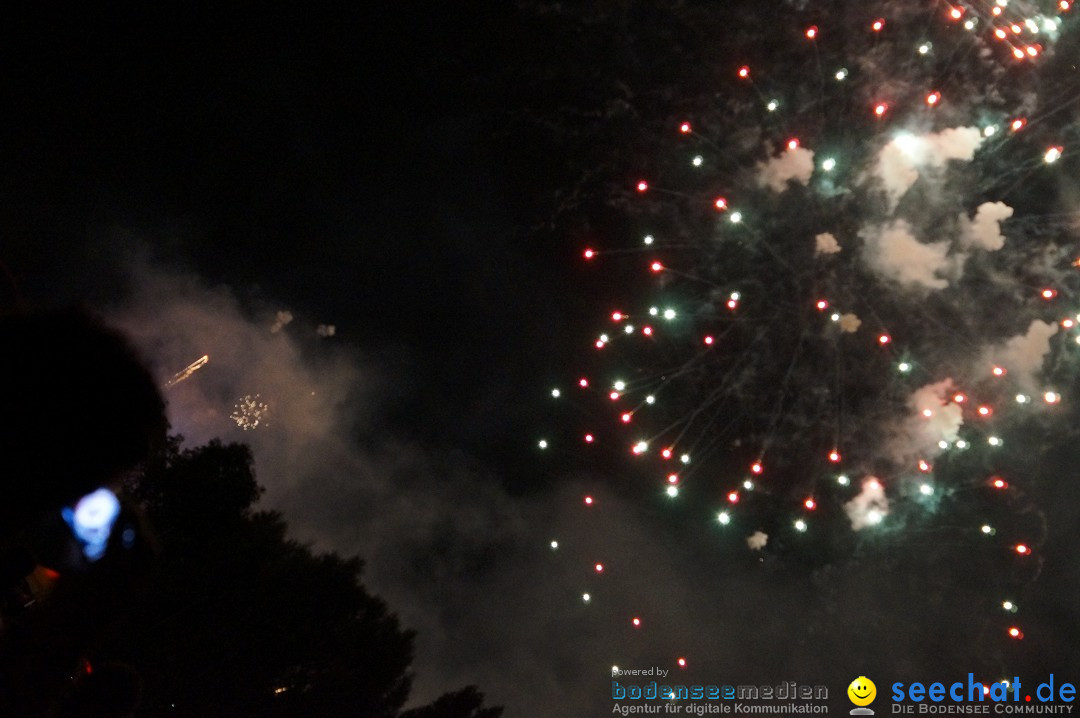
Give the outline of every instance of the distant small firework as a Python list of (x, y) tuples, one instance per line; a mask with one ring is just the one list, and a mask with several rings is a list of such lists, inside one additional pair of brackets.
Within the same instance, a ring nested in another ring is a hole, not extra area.
[(267, 425), (269, 406), (261, 400), (259, 394), (245, 396), (234, 406), (234, 410), (229, 417), (241, 428), (245, 431), (252, 430)]
[(209, 355), (204, 355), (179, 372), (175, 374), (165, 383), (163, 388), (167, 389), (187, 379), (193, 374), (204, 366), (209, 362)]

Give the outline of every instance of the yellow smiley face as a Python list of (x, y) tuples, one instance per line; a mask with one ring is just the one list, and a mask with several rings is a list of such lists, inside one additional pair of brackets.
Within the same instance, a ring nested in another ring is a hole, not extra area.
[(847, 692), (851, 702), (857, 706), (866, 706), (873, 702), (876, 696), (876, 687), (874, 683), (864, 676), (860, 676), (849, 685)]

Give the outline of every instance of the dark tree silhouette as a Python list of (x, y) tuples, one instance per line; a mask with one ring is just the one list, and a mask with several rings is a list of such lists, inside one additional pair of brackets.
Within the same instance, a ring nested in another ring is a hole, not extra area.
[[(395, 718), (406, 701), (411, 684), (412, 632), (403, 629), (383, 601), (367, 592), (360, 581), (361, 560), (315, 551), (287, 537), (287, 525), (279, 513), (254, 509), (262, 490), (255, 478), (251, 453), (246, 446), (216, 442), (194, 449), (182, 449), (179, 438), (171, 440), (164, 459), (131, 491), (144, 509), (160, 544), (160, 558), (146, 595), (114, 631), (90, 663), (129, 664), (139, 673), (143, 696), (140, 716), (297, 716)], [(502, 709), (481, 709), (483, 695), (473, 687), (441, 697), (434, 705), (405, 713), (412, 718), (496, 718)]]
[(469, 686), (457, 692), (445, 694), (438, 699), (431, 705), (409, 710), (402, 714), (401, 718), (500, 718), (503, 712), (503, 708), (495, 707), (483, 708), (483, 694), (474, 686)]

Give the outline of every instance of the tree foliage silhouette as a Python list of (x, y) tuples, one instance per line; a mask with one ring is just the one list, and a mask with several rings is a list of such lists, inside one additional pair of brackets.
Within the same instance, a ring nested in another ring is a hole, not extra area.
[[(287, 537), (287, 524), (279, 513), (254, 508), (263, 490), (256, 481), (251, 452), (246, 446), (215, 441), (194, 449), (182, 448), (180, 438), (172, 439), (162, 460), (133, 488), (160, 543), (160, 558), (146, 594), (95, 658), (129, 664), (140, 673), (143, 695), (141, 714), (179, 716), (335, 716), (396, 718), (407, 700), (411, 684), (412, 632), (402, 628), (397, 617), (360, 583), (362, 561), (316, 551)], [(417, 718), (496, 718), (502, 709), (481, 709), (483, 695), (472, 687), (440, 698), (435, 704), (405, 714)]]

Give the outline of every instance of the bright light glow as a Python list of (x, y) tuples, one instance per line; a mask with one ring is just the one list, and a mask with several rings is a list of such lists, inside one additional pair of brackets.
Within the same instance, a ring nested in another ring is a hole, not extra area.
[[(584, 603), (589, 603), (591, 600), (591, 595), (588, 593), (583, 593), (582, 595), (582, 599)], [(617, 667), (613, 667), (613, 671), (618, 671)]]
[(911, 363), (905, 362), (900, 362), (897, 367), (901, 373), (906, 373), (910, 371), (912, 367)]
[(654, 404), (656, 400), (654, 395), (648, 395), (645, 400), (647, 404)]
[(594, 500), (592, 496), (586, 496), (584, 499), (584, 503), (587, 505), (591, 506), (594, 502)]
[(982, 533), (988, 535), (992, 535), (996, 531), (989, 525), (985, 524), (981, 526)]
[(807, 498), (804, 502), (804, 506), (809, 510), (814, 510), (817, 505), (813, 498)]
[(797, 531), (801, 532), (805, 532), (807, 529), (807, 525), (805, 521), (801, 519), (794, 521), (794, 526)]
[(604, 565), (600, 563), (596, 563), (594, 567), (594, 570), (598, 573), (602, 573), (604, 570)]
[(648, 446), (647, 442), (643, 441), (639, 441), (634, 445), (633, 449), (633, 453), (637, 454), (641, 454), (647, 451)]
[(1023, 394), (1017, 394), (1015, 398), (1016, 402), (1020, 404), (1024, 404), (1030, 402), (1030, 397)]
[(871, 28), (874, 32), (879, 32), (883, 29), (885, 25), (885, 21), (879, 18), (872, 23)]
[(995, 447), (1000, 447), (1003, 443), (1002, 439), (996, 436), (992, 436), (988, 438), (988, 444)]
[(840, 475), (837, 477), (837, 481), (841, 486), (846, 486), (850, 485), (850, 480), (848, 476), (844, 475)]
[(1030, 549), (1027, 545), (1023, 544), (1019, 544), (1015, 546), (1015, 552), (1021, 555), (1026, 555), (1030, 553)]
[(768, 111), (772, 112), (778, 109), (779, 105), (778, 101), (774, 100), (770, 100), (766, 106)]
[(920, 493), (927, 496), (932, 495), (934, 491), (932, 486), (928, 484), (922, 484), (920, 487)]
[(654, 272), (658, 272), (662, 271), (664, 267), (660, 261), (655, 261), (650, 264), (650, 269)]
[(961, 449), (965, 449), (970, 445), (966, 441), (961, 439), (956, 442), (956, 444), (957, 448)]
[(1046, 403), (1050, 404), (1054, 404), (1059, 402), (1061, 398), (1060, 394), (1052, 391), (1049, 391), (1044, 394), (1044, 399)]
[(1005, 600), (1002, 604), (1002, 608), (1007, 611), (1013, 613), (1017, 612), (1018, 608), (1016, 604), (1009, 600)]
[(643, 241), (645, 245), (649, 245), (653, 244), (655, 240), (652, 234), (648, 235), (644, 235)]
[(835, 75), (836, 80), (843, 81), (848, 75), (848, 71), (846, 68), (842, 68), (836, 72)]
[(818, 31), (817, 26), (812, 26), (806, 30), (805, 34), (808, 39), (815, 39), (817, 35)]
[(763, 471), (763, 466), (760, 462), (756, 462), (752, 464), (751, 469), (752, 473), (757, 474), (761, 474)]
[(673, 320), (677, 315), (676, 310), (669, 308), (664, 310), (663, 314), (663, 318), (667, 320)]
[(743, 216), (741, 212), (734, 212), (730, 217), (730, 221), (735, 224), (741, 223)]
[(649, 186), (646, 181), (642, 180), (637, 183), (636, 188), (638, 192), (644, 192), (648, 190)]
[(752, 481), (748, 479), (747, 479), (742, 483), (743, 487), (747, 490), (751, 490), (755, 487)]
[(922, 55), (925, 55), (929, 53), (932, 47), (931, 43), (922, 43), (918, 48), (918, 52)]
[(551, 396), (554, 398), (559, 398), (561, 395), (561, 391), (557, 388), (551, 390)]
[(718, 522), (723, 525), (728, 525), (730, 522), (730, 515), (726, 512), (720, 512), (717, 516)]
[(549, 545), (552, 550), (557, 550), (559, 545), (557, 540), (552, 540)]
[(692, 132), (692, 128), (689, 122), (683, 122), (680, 126), (680, 132), (684, 134), (688, 134)]
[(695, 155), (692, 159), (692, 164), (694, 167), (698, 167), (702, 166), (703, 162), (703, 158), (699, 155)]
[(984, 137), (991, 137), (997, 132), (997, 128), (993, 125), (989, 125), (983, 129), (983, 133)]
[(714, 207), (718, 210), (722, 211), (726, 211), (728, 207), (727, 199), (723, 197), (717, 197), (714, 201)]
[(1044, 161), (1049, 164), (1057, 161), (1061, 157), (1063, 149), (1060, 147), (1051, 147), (1046, 152), (1044, 156)]
[(835, 159), (831, 158), (826, 158), (822, 163), (822, 169), (827, 172), (831, 171), (835, 168), (836, 164)]
[(883, 516), (880, 511), (876, 510), (870, 510), (867, 515), (867, 523), (874, 525), (881, 523), (883, 519)]
[(674, 486), (668, 486), (666, 490), (667, 495), (672, 498), (677, 497), (679, 491), (678, 487)]
[(60, 511), (62, 517), (80, 543), (85, 557), (90, 561), (95, 561), (105, 555), (112, 528), (120, 512), (120, 503), (116, 495), (108, 489), (100, 488), (79, 499), (73, 508), (65, 508)]
[(544, 449), (548, 448), (548, 443), (547, 441), (542, 439), (538, 442), (538, 446), (540, 449)]
[(690, 455), (688, 454), (682, 454), (680, 457), (680, 462), (684, 464), (689, 464), (691, 459)]

